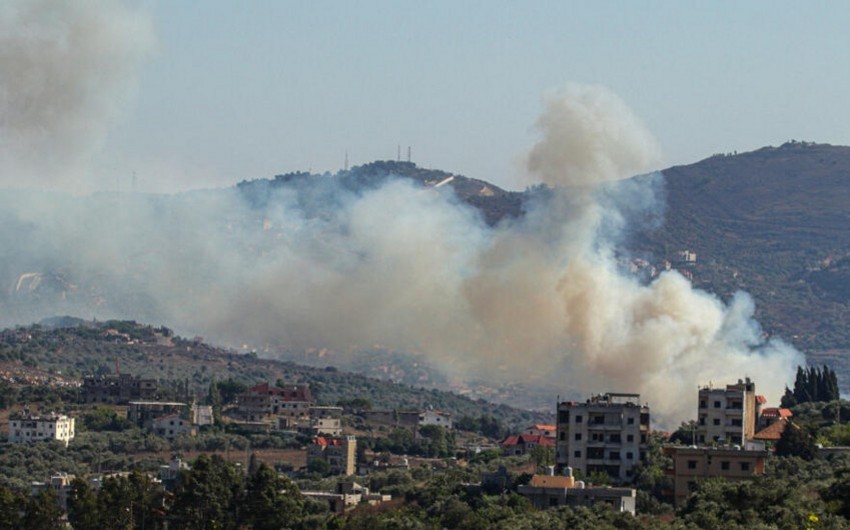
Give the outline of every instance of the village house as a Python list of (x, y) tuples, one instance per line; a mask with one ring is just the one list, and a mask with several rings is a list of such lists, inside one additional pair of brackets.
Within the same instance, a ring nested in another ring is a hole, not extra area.
[(128, 418), (130, 422), (143, 429), (153, 429), (154, 421), (158, 418), (171, 415), (176, 414), (182, 417), (189, 417), (188, 407), (187, 403), (175, 402), (143, 401), (135, 401), (129, 403), (128, 412)]
[(698, 481), (702, 479), (719, 477), (729, 480), (742, 480), (749, 479), (756, 475), (764, 473), (765, 461), (770, 452), (759, 450), (748, 450), (730, 447), (707, 447), (665, 446), (663, 451), (671, 460), (671, 466), (664, 472), (673, 479), (673, 490), (672, 494), (675, 506), (679, 506), (695, 488)]
[(268, 422), (279, 428), (289, 428), (308, 423), (310, 418), (309, 411), (314, 402), (308, 385), (286, 385), (282, 387), (272, 387), (266, 382), (253, 386), (237, 397), (237, 415), (243, 420), (250, 422)]
[(25, 443), (44, 440), (59, 440), (67, 447), (69, 443), (75, 436), (75, 419), (66, 415), (53, 413), (42, 416), (29, 413), (27, 410), (16, 415), (11, 416), (9, 420), (9, 428), (8, 441), (12, 443)]
[(511, 435), (501, 442), (502, 452), (503, 456), (512, 456), (528, 454), (534, 447), (550, 447), (554, 449), (556, 444), (555, 439), (539, 434), (522, 434), (520, 435)]
[(301, 491), (302, 496), (328, 502), (332, 513), (341, 514), (361, 504), (367, 504), (371, 506), (390, 501), (392, 499), (391, 495), (370, 492), (369, 488), (363, 486), (353, 481), (343, 481), (338, 483), (335, 492), (313, 491)]
[(572, 468), (565, 468), (566, 475), (554, 475), (554, 468), (550, 466), (548, 474), (544, 475), (534, 474), (528, 484), (518, 485), (517, 492), (529, 500), (532, 505), (539, 509), (547, 509), (551, 507), (564, 506), (576, 507), (580, 506), (591, 507), (597, 504), (606, 504), (610, 506), (616, 511), (635, 514), (636, 504), (636, 489), (621, 487), (596, 487), (588, 486), (582, 481), (576, 481), (572, 475)]
[(366, 410), (361, 412), (361, 416), (367, 421), (374, 423), (396, 427), (405, 428), (409, 428), (416, 431), (421, 427), (429, 425), (439, 426), (450, 430), (453, 426), (452, 417), (450, 413), (442, 411), (430, 409), (410, 410), (399, 410)]
[(535, 424), (526, 428), (523, 432), (523, 434), (532, 435), (539, 435), (549, 437), (554, 440), (557, 435), (557, 429), (556, 425), (542, 424)]
[(318, 459), (323, 460), (329, 465), (330, 474), (350, 476), (355, 474), (356, 470), (356, 452), (357, 444), (355, 436), (346, 436), (337, 438), (316, 436), (308, 447), (307, 456), (307, 465), (310, 466), (311, 462)]
[(557, 419), (556, 463), (560, 472), (569, 467), (586, 475), (596, 472), (606, 473), (613, 481), (626, 482), (631, 479), (635, 465), (646, 458), (647, 441), (650, 425), (650, 413), (648, 405), (640, 405), (639, 394), (607, 393), (603, 395), (594, 396), (585, 402), (563, 402), (558, 404)]
[(150, 431), (157, 435), (164, 437), (170, 441), (185, 433), (194, 436), (196, 433), (194, 428), (190, 422), (184, 419), (178, 414), (171, 414), (154, 418), (151, 420)]
[(310, 421), (308, 425), (300, 429), (311, 435), (326, 435), (334, 437), (342, 435), (342, 415), (343, 411), (342, 407), (328, 406), (314, 406), (309, 408)]
[(157, 396), (158, 388), (156, 379), (144, 379), (128, 374), (120, 373), (106, 375), (88, 376), (83, 379), (82, 390), (83, 401), (87, 403), (98, 403), (123, 404), (133, 400), (154, 400)]

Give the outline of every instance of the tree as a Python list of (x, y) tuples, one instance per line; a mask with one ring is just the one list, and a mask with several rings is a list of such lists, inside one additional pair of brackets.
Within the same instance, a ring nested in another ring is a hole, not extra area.
[(265, 463), (261, 463), (256, 472), (248, 479), (245, 500), (242, 506), (240, 524), (249, 524), (254, 530), (275, 530), (283, 528), (292, 528), (298, 523), (302, 515), (303, 503), (299, 490), (292, 482), (279, 476), (276, 472)]
[(54, 529), (59, 530), (63, 528), (62, 519), (62, 512), (58, 505), (56, 496), (52, 489), (47, 488), (34, 495), (30, 496), (25, 503), (25, 512), (20, 527), (24, 529), (41, 530), (49, 530)]
[(0, 486), (0, 530), (18, 530), (21, 526), (20, 508), (23, 503), (21, 496), (5, 486)]
[(814, 439), (806, 432), (802, 428), (789, 421), (776, 444), (775, 448), (777, 456), (798, 456), (806, 460), (810, 460), (815, 457), (816, 449)]
[(75, 530), (98, 530), (100, 526), (98, 507), (97, 495), (86, 480), (78, 477), (72, 481), (70, 494), (67, 501), (68, 505), (67, 515), (69, 521)]
[(173, 527), (198, 530), (211, 528), (230, 529), (237, 528), (237, 508), (242, 501), (243, 477), (233, 466), (217, 455), (211, 456), (202, 453), (194, 462), (191, 470), (183, 471), (174, 493), (174, 499), (169, 517)]

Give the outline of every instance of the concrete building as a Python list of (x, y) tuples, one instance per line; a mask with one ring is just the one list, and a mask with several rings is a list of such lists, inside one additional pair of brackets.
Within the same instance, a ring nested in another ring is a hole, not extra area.
[(429, 409), (420, 411), (418, 418), (418, 427), (433, 425), (442, 427), (446, 429), (451, 429), (453, 425), (452, 416), (450, 413), (438, 410)]
[(586, 487), (582, 481), (576, 481), (572, 475), (555, 475), (551, 472), (547, 475), (533, 475), (528, 484), (518, 486), (517, 492), (528, 499), (532, 505), (540, 509), (546, 509), (551, 507), (566, 506), (576, 507), (581, 506), (589, 507), (602, 503), (607, 504), (617, 511), (635, 514), (636, 500), (636, 490), (629, 488), (597, 487)]
[(75, 418), (53, 413), (44, 416), (34, 415), (27, 412), (23, 412), (17, 415), (10, 417), (8, 441), (14, 443), (25, 443), (43, 440), (60, 440), (66, 447), (75, 435)]
[(119, 373), (99, 376), (88, 376), (83, 379), (82, 392), (83, 400), (87, 403), (101, 403), (122, 404), (134, 400), (153, 400), (157, 398), (158, 387), (156, 379), (143, 379), (137, 376)]
[(315, 406), (309, 408), (310, 422), (303, 430), (312, 435), (326, 435), (334, 437), (342, 435), (342, 425), (341, 420), (343, 411), (342, 407), (328, 406)]
[(189, 421), (184, 419), (178, 414), (170, 414), (165, 416), (157, 417), (151, 420), (150, 430), (156, 435), (164, 437), (169, 440), (172, 441), (179, 436), (185, 433), (194, 436), (195, 431), (192, 425)]
[(646, 457), (647, 440), (650, 424), (650, 413), (648, 405), (641, 405), (638, 394), (607, 393), (603, 395), (594, 396), (583, 403), (575, 402), (563, 402), (558, 405), (556, 453), (556, 463), (559, 471), (569, 467), (586, 475), (595, 472), (605, 472), (613, 481), (624, 482), (631, 479), (634, 466)]
[(739, 380), (737, 384), (728, 385), (724, 388), (715, 388), (710, 385), (699, 389), (697, 426), (696, 430), (697, 444), (737, 445), (742, 446), (755, 435), (756, 421), (759, 415), (760, 404), (755, 392), (755, 384), (748, 378), (744, 380)]
[(309, 409), (314, 404), (310, 390), (308, 385), (286, 385), (282, 387), (272, 387), (266, 382), (250, 388), (238, 397), (237, 413), (241, 419), (252, 422), (270, 422), (274, 425), (288, 428), (303, 424), (309, 423)]
[(355, 474), (357, 465), (356, 460), (356, 452), (357, 444), (355, 436), (347, 436), (336, 438), (317, 436), (308, 447), (307, 458), (307, 465), (309, 466), (311, 462), (317, 459), (321, 459), (327, 462), (330, 468), (330, 474), (350, 476)]
[(307, 497), (328, 502), (332, 513), (341, 514), (361, 504), (367, 504), (372, 506), (392, 500), (391, 495), (370, 492), (369, 488), (362, 486), (356, 482), (348, 481), (338, 482), (335, 492), (313, 491), (302, 491), (300, 495)]
[(449, 429), (453, 427), (452, 417), (450, 413), (437, 410), (428, 409), (424, 410), (373, 410), (363, 411), (361, 414), (366, 421), (395, 427), (408, 428), (418, 431), (418, 428), (429, 425), (434, 425)]
[(185, 403), (177, 402), (141, 401), (134, 401), (129, 403), (128, 412), (128, 419), (134, 424), (143, 429), (153, 429), (155, 419), (176, 414), (182, 417), (188, 417), (189, 413), (188, 410), (189, 406)]
[(511, 435), (501, 442), (503, 456), (511, 456), (524, 455), (528, 453), (535, 447), (549, 447), (554, 448), (556, 444), (554, 438), (549, 437), (537, 434), (533, 435), (525, 434), (519, 435)]
[(542, 424), (535, 424), (530, 426), (523, 430), (523, 434), (532, 435), (539, 435), (549, 437), (555, 439), (557, 435), (557, 429), (556, 425)]
[(769, 454), (769, 451), (755, 451), (730, 448), (667, 446), (664, 449), (665, 454), (671, 458), (671, 467), (664, 472), (673, 479), (673, 490), (672, 494), (675, 506), (679, 506), (695, 488), (698, 481), (702, 479), (719, 477), (731, 480), (745, 480), (764, 472), (765, 461)]
[(197, 426), (212, 425), (214, 424), (213, 415), (213, 410), (211, 405), (203, 405), (193, 404), (192, 409), (192, 423)]

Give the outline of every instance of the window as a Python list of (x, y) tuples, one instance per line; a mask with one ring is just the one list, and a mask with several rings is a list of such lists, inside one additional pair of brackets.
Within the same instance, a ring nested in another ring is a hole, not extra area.
[(740, 419), (733, 419), (731, 420), (732, 426), (736, 426), (738, 427), (742, 426), (742, 420)]
[(750, 469), (750, 463), (748, 462), (741, 462), (740, 465), (741, 471), (749, 471)]
[(626, 455), (626, 459), (629, 460), (633, 460), (634, 458), (633, 452), (627, 452)]
[(629, 425), (633, 425), (634, 423), (634, 419), (633, 417), (629, 417), (627, 420), (627, 424)]
[(707, 402), (704, 400), (700, 400), (699, 403), (699, 408), (707, 408)]
[(633, 442), (634, 440), (634, 435), (630, 434), (628, 435), (627, 436), (627, 442)]
[(714, 408), (721, 408), (721, 402), (719, 401), (714, 401)]
[(729, 461), (721, 461), (721, 470), (728, 470), (730, 469), (730, 465)]
[(575, 440), (577, 441), (581, 441), (582, 437), (582, 433), (576, 433), (575, 436)]
[(714, 418), (713, 421), (713, 425), (718, 426), (720, 425), (720, 419), (718, 418)]
[(610, 443), (621, 443), (621, 435), (619, 434), (611, 434), (609, 440)]
[(561, 441), (565, 441), (566, 439), (566, 435), (567, 433), (562, 431), (561, 433), (560, 431), (560, 435), (559, 437)]
[(582, 415), (576, 415), (575, 418), (575, 423), (582, 423)]
[(609, 454), (609, 459), (614, 460), (620, 460), (620, 452), (618, 451), (611, 451)]
[(574, 458), (581, 458), (581, 452), (580, 450), (576, 450), (575, 452), (574, 450)]
[(690, 469), (696, 469), (697, 465), (697, 461), (695, 460), (688, 460), (687, 463), (687, 468)]
[(569, 421), (569, 411), (559, 411), (558, 416), (558, 422), (561, 423), (568, 423)]

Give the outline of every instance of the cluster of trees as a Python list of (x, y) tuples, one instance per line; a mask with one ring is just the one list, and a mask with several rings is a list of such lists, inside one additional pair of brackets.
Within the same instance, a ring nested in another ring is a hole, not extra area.
[(840, 395), (836, 373), (824, 364), (822, 370), (815, 367), (804, 368), (798, 365), (793, 391), (786, 387), (781, 403), (783, 407), (789, 408), (799, 404), (810, 402), (828, 402), (840, 399)]
[(378, 437), (370, 439), (363, 439), (363, 447), (367, 446), (376, 452), (387, 452), (397, 454), (411, 455), (431, 458), (450, 457), (455, 455), (456, 447), (455, 433), (436, 425), (427, 425), (420, 428), (417, 437), (411, 428), (395, 428), (385, 437)]

